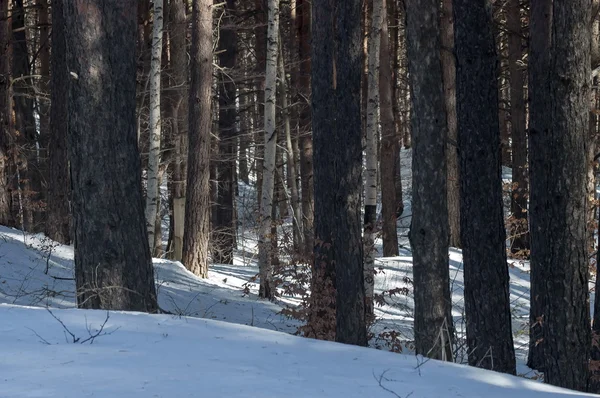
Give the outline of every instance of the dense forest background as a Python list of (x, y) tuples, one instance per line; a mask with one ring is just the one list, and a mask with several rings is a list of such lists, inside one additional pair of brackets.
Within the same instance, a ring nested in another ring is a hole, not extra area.
[[(0, 223), (74, 246), (78, 307), (159, 312), (152, 256), (178, 261), (198, 277), (207, 278), (211, 264), (234, 264), (235, 254), (248, 250), (239, 231), (250, 231), (256, 242), (260, 298), (275, 300), (282, 292), (302, 296), (302, 304), (285, 313), (303, 322), (299, 332), (308, 337), (366, 346), (373, 337), (368, 328), (375, 320), (375, 307), (403, 289), (375, 293), (376, 256), (395, 257), (408, 242), (413, 260), (411, 285), (414, 292), (414, 353), (451, 362), (459, 346), (466, 349), (469, 365), (515, 374), (516, 364), (509, 268), (516, 260), (531, 265), (528, 366), (543, 373), (545, 382), (577, 390), (598, 392), (600, 301), (594, 293), (598, 249), (597, 173), (600, 48), (600, 4), (595, 0), (474, 0), (136, 0), (0, 0)], [(464, 324), (456, 326), (450, 294), (449, 248), (461, 249), (464, 266)], [(401, 168), (403, 156), (413, 159), (407, 171)], [(412, 185), (408, 197), (403, 189), (407, 175)]]

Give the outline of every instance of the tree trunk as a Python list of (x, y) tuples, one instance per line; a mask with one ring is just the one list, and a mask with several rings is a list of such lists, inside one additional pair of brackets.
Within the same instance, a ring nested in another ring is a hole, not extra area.
[(50, 83), (51, 87), (50, 132), (48, 151), (48, 164), (47, 219), (45, 232), (48, 237), (61, 243), (68, 244), (71, 240), (69, 200), (70, 192), (70, 186), (67, 149), (68, 111), (67, 103), (69, 77), (66, 62), (66, 45), (63, 9), (63, 2), (57, 1), (52, 5), (52, 19), (53, 23), (52, 36), (51, 68)]
[(11, 21), (9, 15), (8, 0), (0, 0), (0, 225), (10, 226), (14, 225), (11, 212), (10, 201), (10, 193), (8, 176), (9, 164), (8, 158), (9, 148), (11, 144), (13, 131), (12, 116), (11, 69), (12, 58), (11, 35)]
[(529, 89), (530, 105), (530, 170), (531, 192), (530, 206), (531, 244), (531, 324), (541, 327), (541, 336), (532, 332), (531, 346), (541, 346), (541, 355), (545, 381), (550, 384), (577, 390), (585, 390), (588, 382), (588, 363), (591, 347), (588, 283), (588, 257), (586, 249), (586, 178), (587, 162), (585, 150), (589, 126), (591, 28), (588, 24), (580, 21), (591, 21), (590, 0), (555, 0), (551, 2), (532, 2), (530, 24)]
[(412, 100), (411, 123), (413, 154), (413, 188), (412, 221), (409, 237), (413, 253), (415, 316), (414, 326), (416, 353), (441, 360), (452, 360), (450, 332), (452, 327), (448, 252), (449, 232), (446, 188), (447, 174), (446, 150), (447, 128), (444, 100), (439, 18), (439, 2), (435, 0), (407, 0), (406, 5), (408, 63)]
[[(314, 129), (311, 118), (311, 110), (309, 104), (304, 104), (299, 114), (300, 146), (301, 202), (304, 239), (305, 249), (304, 253), (306, 257), (313, 253), (315, 241), (314, 219), (315, 207), (314, 199), (313, 160), (313, 140), (310, 130)], [(299, 69), (298, 90), (303, 97), (308, 101), (311, 94), (311, 13), (312, 3), (307, 0), (298, 0), (297, 6), (298, 18), (298, 33), (300, 44), (298, 51), (300, 65)]]
[(383, 255), (386, 257), (398, 255), (397, 215), (402, 212), (402, 206), (397, 199), (396, 184), (396, 175), (400, 166), (399, 159), (399, 144), (392, 101), (394, 84), (394, 75), (392, 71), (392, 63), (390, 57), (391, 50), (389, 45), (388, 24), (385, 0), (383, 0), (384, 6), (382, 25), (380, 56), (380, 82), (379, 86), (380, 94), (381, 138), (381, 163), (380, 168), (381, 180), (382, 212), (383, 224), (382, 222)]
[(84, 308), (145, 311), (152, 312), (158, 311), (152, 263), (146, 234), (141, 187), (141, 169), (136, 141), (135, 98), (135, 49), (136, 21), (135, 2), (119, 0), (64, 2), (64, 11), (68, 70), (70, 74), (69, 91), (69, 156), (72, 174), (75, 241), (75, 269), (78, 305)]
[(509, 0), (507, 18), (509, 54), (508, 58), (510, 75), (510, 108), (512, 155), (512, 184), (511, 211), (513, 222), (511, 233), (512, 237), (511, 248), (512, 253), (518, 254), (522, 257), (528, 257), (529, 243), (527, 208), (529, 195), (527, 169), (527, 144), (525, 99), (524, 90), (526, 69), (520, 66), (523, 53), (521, 19), (520, 13), (521, 9), (519, 0)]
[(271, 259), (271, 234), (272, 212), (274, 192), (277, 137), (276, 124), (276, 88), (279, 33), (279, 0), (268, 0), (268, 17), (267, 40), (266, 69), (264, 105), (264, 148), (263, 175), (261, 191), (258, 265), (259, 266), (260, 282), (259, 297), (271, 299), (274, 297), (274, 286), (271, 285), (272, 281), (273, 265)]
[(161, 65), (163, 42), (163, 0), (153, 0), (153, 26), (150, 74), (149, 79), (150, 91), (149, 95), (150, 99), (150, 110), (149, 125), (150, 123), (147, 177), (147, 192), (145, 210), (146, 221), (150, 251), (154, 253), (155, 237), (155, 223), (158, 211), (158, 207), (160, 199), (159, 173), (161, 144)]
[(448, 179), (447, 184), (448, 206), (448, 216), (450, 232), (450, 247), (461, 248), (460, 231), (460, 186), (458, 157), (457, 134), (456, 95), (456, 71), (454, 49), (454, 21), (452, 4), (453, 0), (443, 0), (442, 4), (441, 27), (442, 34), (441, 39), (442, 48), (441, 51), (441, 58), (443, 66), (443, 72), (446, 116), (448, 128), (448, 137), (446, 151), (448, 166)]
[[(332, 116), (335, 120), (329, 146), (334, 145), (336, 150), (320, 153), (330, 160), (329, 169), (325, 175), (320, 171), (321, 182), (317, 183), (317, 176), (315, 172), (315, 186), (320, 186), (323, 190), (323, 182), (328, 181), (334, 193), (334, 212), (329, 217), (333, 216), (338, 221), (334, 224), (333, 236), (336, 282), (336, 342), (366, 346), (367, 340), (365, 317), (365, 300), (361, 217), (360, 213), (362, 198), (362, 136), (360, 112), (361, 106), (360, 92), (361, 82), (362, 58), (360, 20), (361, 0), (343, 0), (336, 4), (335, 32), (333, 37), (336, 44), (334, 63), (335, 110)], [(319, 166), (323, 167), (325, 159), (319, 159)], [(332, 222), (326, 217), (318, 222)]]
[(221, 69), (218, 88), (219, 114), (218, 125), (219, 129), (218, 176), (218, 188), (213, 238), (214, 236), (214, 262), (221, 264), (233, 264), (233, 254), (236, 233), (234, 207), (235, 196), (234, 187), (234, 175), (236, 164), (236, 121), (237, 117), (236, 100), (236, 86), (230, 75), (236, 64), (237, 52), (237, 36), (234, 26), (232, 15), (235, 11), (236, 4), (235, 0), (227, 0), (225, 11), (225, 16), (221, 21), (219, 36), (219, 62)]
[(503, 213), (501, 165), (501, 146), (498, 116), (497, 61), (492, 25), (493, 21), (487, 9), (486, 0), (454, 0), (457, 115), (460, 171), (461, 239), (463, 246), (466, 330), (470, 365), (512, 374), (516, 373), (515, 355), (512, 334), (509, 289), (509, 278), (505, 246), (506, 238)]
[[(400, 151), (402, 143), (402, 136), (403, 128), (402, 115), (400, 107), (400, 99), (401, 95), (400, 90), (401, 85), (400, 81), (401, 67), (400, 59), (401, 55), (400, 36), (400, 25), (399, 4), (395, 1), (388, 1), (388, 21), (387, 25), (390, 33), (390, 42), (391, 46), (390, 51), (392, 58), (392, 69), (391, 69), (393, 85), (392, 92), (392, 105), (393, 117), (395, 125), (394, 129), (396, 134), (395, 141), (397, 146), (394, 170), (395, 172), (394, 180), (396, 203), (396, 209), (394, 227), (396, 231), (396, 253), (398, 253), (397, 220), (403, 213), (404, 209), (403, 196)], [(386, 252), (384, 247), (384, 256)]]
[(31, 71), (25, 26), (25, 18), (26, 14), (23, 0), (14, 0), (12, 11), (12, 29), (13, 33), (12, 54), (12, 78), (17, 79), (12, 82), (13, 90), (14, 114), (15, 122), (17, 152), (15, 156), (15, 161), (17, 169), (17, 180), (19, 196), (19, 205), (22, 228), (30, 232), (35, 232), (39, 230), (37, 223), (39, 219), (39, 194), (41, 190), (41, 176), (37, 167), (38, 161), (36, 146), (37, 142), (37, 134), (34, 113), (34, 103), (33, 82), (31, 78)]
[[(363, 95), (366, 99), (366, 173), (364, 185), (365, 193), (363, 250), (365, 258), (364, 265), (365, 297), (366, 314), (369, 320), (373, 320), (374, 310), (374, 282), (375, 268), (374, 264), (376, 252), (375, 245), (375, 233), (377, 217), (377, 193), (378, 159), (377, 153), (378, 143), (379, 112), (380, 54), (382, 21), (385, 10), (385, 0), (373, 0), (371, 13), (372, 19), (370, 25), (370, 30), (367, 35), (368, 39), (368, 74), (366, 87), (367, 95)], [(389, 81), (384, 83), (389, 84)]]
[(285, 142), (286, 154), (286, 163), (288, 174), (287, 178), (291, 193), (290, 201), (292, 209), (293, 239), (294, 247), (296, 252), (300, 252), (300, 249), (303, 243), (303, 238), (301, 234), (301, 228), (302, 218), (297, 181), (297, 171), (296, 162), (292, 140), (290, 114), (288, 100), (288, 85), (285, 72), (284, 63), (283, 50), (280, 42), (278, 66), (280, 79), (280, 94), (282, 110), (282, 114), (284, 121)]
[(187, 29), (186, 12), (186, 1), (171, 0), (169, 6), (169, 25), (171, 77), (176, 90), (172, 95), (171, 109), (172, 125), (173, 129), (172, 134), (174, 145), (174, 151), (171, 176), (172, 182), (173, 214), (173, 232), (171, 260), (181, 261), (183, 248), (186, 193), (188, 125), (188, 104), (186, 92), (188, 81), (188, 60), (186, 40)]
[(39, 129), (37, 137), (36, 155), (38, 159), (37, 170), (40, 179), (38, 197), (38, 201), (39, 205), (36, 212), (37, 224), (36, 230), (41, 232), (46, 230), (47, 217), (47, 195), (48, 167), (48, 144), (50, 132), (50, 103), (44, 95), (50, 95), (50, 33), (51, 29), (50, 22), (50, 8), (47, 0), (36, 0), (36, 4), (38, 8), (38, 22), (40, 30), (39, 37), (39, 48), (37, 56), (33, 57), (34, 66), (37, 57), (39, 60), (39, 73), (40, 77), (39, 82), (41, 95), (36, 95), (36, 103), (39, 116)]
[[(336, 142), (331, 134), (333, 130), (333, 114), (335, 105), (333, 71), (333, 40), (316, 40), (312, 42), (312, 54), (306, 61), (304, 57), (309, 55), (301, 51), (306, 39), (301, 39), (300, 68), (301, 88), (305, 70), (310, 70), (312, 120), (312, 126), (314, 142), (314, 175), (314, 251), (311, 286), (310, 308), (308, 316), (308, 337), (327, 340), (335, 340), (336, 334), (336, 261), (335, 257), (337, 249), (334, 245), (334, 235), (339, 232), (335, 229), (339, 222), (336, 212), (336, 197), (334, 193), (335, 176), (331, 168), (333, 155), (337, 155)], [(311, 15), (314, 37), (332, 38), (334, 33), (333, 1), (322, 1), (314, 3)], [(310, 3), (302, 1), (300, 21), (307, 22), (305, 18)], [(302, 171), (303, 216), (309, 216), (304, 211), (306, 174)], [(306, 68), (305, 62), (310, 62), (311, 59), (310, 69)], [(303, 121), (301, 112), (301, 126)]]
[(211, 115), (212, 67), (212, 0), (192, 0), (192, 44), (190, 56), (191, 60), (190, 71), (191, 76), (189, 98), (189, 125), (188, 129), (189, 143), (187, 174), (187, 188), (185, 209), (185, 232), (183, 242), (182, 262), (190, 272), (203, 278), (208, 277), (208, 250), (210, 235), (210, 196), (209, 181), (210, 171)]

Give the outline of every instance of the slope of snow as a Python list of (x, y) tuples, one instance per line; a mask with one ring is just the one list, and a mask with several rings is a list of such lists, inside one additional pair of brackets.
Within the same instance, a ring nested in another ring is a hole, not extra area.
[[(74, 344), (70, 335), (50, 313), (40, 308), (14, 306), (3, 304), (0, 310), (0, 397), (12, 398), (37, 397), (79, 398), (84, 397), (170, 397), (367, 397), (371, 398), (400, 396), (413, 398), (462, 397), (519, 398), (584, 396), (580, 394), (519, 378), (459, 365), (430, 361), (424, 363), (416, 357), (302, 338), (279, 332), (203, 319), (171, 316), (112, 312), (103, 330), (107, 334), (98, 336), (92, 343)], [(106, 319), (106, 312), (68, 309), (52, 311), (72, 334), (83, 339), (96, 332)]]

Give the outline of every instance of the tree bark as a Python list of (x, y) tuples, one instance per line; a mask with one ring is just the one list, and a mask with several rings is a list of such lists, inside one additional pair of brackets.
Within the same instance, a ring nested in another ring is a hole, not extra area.
[(388, 21), (386, 9), (386, 1), (384, 0), (384, 7), (382, 25), (380, 55), (380, 82), (379, 86), (380, 94), (381, 140), (381, 161), (380, 168), (382, 207), (382, 227), (383, 255), (386, 257), (398, 255), (397, 215), (402, 212), (402, 202), (398, 200), (396, 189), (396, 176), (399, 171), (400, 164), (399, 159), (399, 143), (394, 114), (393, 103), (394, 75), (392, 71), (392, 62), (390, 58), (391, 50), (389, 44)]
[(78, 305), (84, 308), (145, 311), (157, 312), (157, 302), (152, 263), (146, 234), (141, 187), (141, 171), (135, 131), (135, 78), (136, 68), (135, 51), (136, 21), (135, 2), (131, 0), (89, 1), (64, 2), (64, 12), (68, 71), (70, 75), (68, 108), (69, 154), (72, 175), (75, 242), (75, 264)]
[(277, 136), (276, 125), (276, 90), (279, 31), (279, 0), (268, 0), (268, 9), (267, 48), (264, 106), (264, 148), (263, 175), (261, 191), (258, 265), (260, 277), (259, 297), (272, 299), (275, 293), (272, 284), (273, 265), (271, 260), (271, 229), (274, 192)]
[(511, 321), (508, 266), (506, 261), (504, 216), (503, 218), (500, 129), (498, 118), (497, 60), (492, 25), (493, 21), (487, 9), (486, 0), (454, 0), (457, 116), (460, 171), (461, 239), (463, 246), (465, 311), (467, 340), (470, 365), (512, 374), (516, 374), (516, 366)]
[(147, 189), (145, 211), (149, 245), (151, 253), (154, 253), (155, 239), (155, 223), (159, 207), (160, 197), (159, 171), (161, 155), (161, 66), (163, 43), (163, 0), (153, 0), (153, 24), (150, 71), (149, 81), (150, 89), (149, 95), (150, 99), (150, 110), (149, 125), (150, 123), (147, 177)]
[[(362, 62), (361, 33), (360, 24), (361, 0), (344, 0), (337, 2), (333, 38), (336, 45), (334, 60), (335, 109), (332, 116), (335, 120), (329, 144), (330, 151), (319, 153), (329, 159), (329, 170), (323, 174), (324, 159), (319, 159), (320, 174), (315, 173), (315, 185), (323, 189), (324, 182), (328, 182), (334, 197), (334, 213), (316, 222), (331, 222), (331, 216), (335, 219), (332, 236), (335, 256), (336, 292), (336, 342), (366, 346), (367, 340), (365, 317), (365, 298), (362, 239), (361, 205), (362, 199), (362, 159), (361, 100), (360, 94)], [(331, 145), (335, 146), (335, 150), (331, 152)]]
[(67, 105), (69, 77), (67, 69), (65, 27), (65, 22), (63, 12), (63, 2), (57, 1), (52, 5), (52, 19), (53, 23), (52, 36), (51, 68), (50, 83), (51, 88), (50, 133), (48, 148), (48, 164), (47, 219), (45, 232), (48, 237), (61, 243), (68, 244), (71, 240), (71, 225), (69, 204), (70, 194), (70, 187), (67, 146), (68, 116), (68, 109)]
[(415, 316), (414, 326), (416, 353), (436, 359), (452, 360), (450, 332), (452, 327), (448, 251), (449, 236), (447, 198), (447, 171), (446, 150), (447, 128), (444, 100), (439, 18), (440, 9), (438, 0), (406, 0), (408, 65), (412, 99), (411, 124), (413, 155), (413, 188), (412, 221), (409, 237), (413, 253)]
[(526, 69), (521, 66), (523, 52), (521, 20), (521, 9), (519, 0), (509, 0), (507, 18), (510, 84), (510, 109), (512, 156), (512, 190), (511, 201), (512, 227), (511, 234), (512, 238), (511, 247), (512, 253), (518, 254), (522, 257), (528, 257), (530, 247), (529, 242), (527, 208), (529, 195), (527, 169), (527, 144), (525, 99), (524, 90)]
[(531, 228), (531, 324), (541, 328), (541, 337), (532, 331), (531, 345), (540, 347), (545, 381), (550, 384), (577, 390), (586, 390), (588, 381), (588, 363), (591, 345), (588, 282), (588, 257), (586, 249), (586, 180), (587, 160), (585, 154), (589, 125), (589, 113), (591, 65), (590, 47), (591, 33), (590, 25), (581, 21), (591, 21), (591, 0), (555, 0), (551, 2), (532, 2), (530, 22), (529, 90), (530, 104), (530, 133), (529, 137), (531, 194), (529, 215)]
[(235, 199), (234, 184), (234, 178), (236, 163), (236, 121), (237, 117), (236, 100), (236, 86), (230, 75), (236, 64), (237, 54), (237, 34), (235, 30), (232, 15), (235, 11), (236, 4), (235, 0), (226, 0), (225, 16), (221, 21), (218, 48), (220, 52), (218, 57), (221, 70), (218, 88), (219, 114), (218, 123), (219, 127), (218, 178), (218, 188), (213, 238), (214, 236), (214, 262), (222, 264), (233, 264), (233, 255), (236, 234), (234, 204)]
[(447, 184), (448, 206), (448, 216), (450, 232), (450, 247), (461, 248), (460, 231), (460, 186), (458, 157), (457, 134), (456, 95), (456, 71), (454, 49), (454, 24), (452, 0), (443, 0), (442, 4), (441, 25), (441, 29), (442, 33), (441, 38), (442, 47), (441, 52), (441, 58), (443, 65), (443, 72), (446, 116), (448, 128), (448, 137), (446, 151), (448, 166), (448, 180)]
[(211, 116), (212, 68), (212, 0), (192, 0), (192, 44), (190, 56), (191, 60), (190, 71), (191, 76), (189, 96), (189, 125), (188, 129), (189, 139), (189, 145), (187, 175), (187, 188), (185, 210), (185, 230), (183, 242), (182, 262), (188, 270), (203, 278), (208, 277), (208, 250), (210, 235), (210, 195), (209, 182), (210, 170)]
[(377, 153), (379, 120), (380, 62), (381, 31), (383, 16), (385, 12), (385, 3), (381, 0), (373, 0), (371, 13), (372, 19), (370, 25), (370, 31), (366, 35), (368, 39), (368, 68), (366, 89), (367, 95), (362, 94), (366, 101), (366, 164), (364, 188), (365, 192), (363, 248), (365, 258), (364, 265), (364, 273), (366, 304), (366, 314), (369, 319), (373, 318), (374, 305), (373, 300), (374, 293), (375, 257), (376, 253), (375, 244), (375, 233), (377, 217), (377, 193), (378, 159)]
[[(332, 185), (336, 180), (330, 168), (332, 159), (330, 156), (337, 153), (335, 137), (330, 134), (333, 130), (333, 113), (335, 105), (333, 71), (333, 40), (317, 40), (312, 42), (312, 53), (309, 59), (306, 53), (300, 55), (300, 78), (306, 78), (303, 73), (307, 70), (303, 64), (311, 59), (310, 70), (312, 125), (314, 144), (314, 183), (314, 251), (311, 286), (310, 308), (308, 321), (309, 337), (328, 340), (335, 340), (336, 328), (336, 280), (334, 235), (337, 231), (336, 196)], [(334, 33), (333, 0), (314, 3), (311, 14), (313, 30), (314, 37), (332, 38)], [(302, 179), (303, 208), (304, 218), (309, 215), (304, 212), (306, 175), (302, 169)], [(303, 16), (300, 20), (306, 22), (304, 17), (310, 3), (301, 1), (304, 5), (300, 9)], [(301, 49), (305, 42), (301, 39)], [(311, 155), (313, 141), (311, 139)]]
[(12, 141), (13, 129), (12, 116), (11, 68), (12, 58), (11, 33), (11, 22), (8, 4), (10, 0), (0, 0), (0, 225), (13, 226), (14, 222), (12, 216), (10, 202), (11, 196), (8, 176), (9, 164), (9, 149)]

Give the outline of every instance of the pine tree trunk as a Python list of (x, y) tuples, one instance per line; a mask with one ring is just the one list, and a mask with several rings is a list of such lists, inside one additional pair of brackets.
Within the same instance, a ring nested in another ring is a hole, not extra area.
[(236, 86), (231, 76), (231, 70), (236, 66), (237, 50), (237, 35), (234, 26), (232, 15), (235, 11), (236, 4), (235, 0), (227, 0), (225, 11), (225, 17), (221, 19), (219, 38), (219, 63), (222, 70), (218, 87), (219, 114), (218, 123), (219, 138), (218, 165), (218, 188), (214, 229), (213, 233), (214, 239), (214, 262), (221, 264), (233, 264), (233, 253), (235, 242), (235, 225), (234, 202), (235, 198), (234, 185), (234, 175), (236, 164), (236, 121), (237, 117), (236, 100)]
[(190, 72), (189, 113), (188, 141), (189, 145), (187, 168), (187, 186), (185, 210), (185, 232), (183, 242), (182, 262), (188, 270), (203, 278), (208, 277), (208, 250), (210, 235), (210, 191), (209, 184), (210, 168), (211, 128), (212, 55), (212, 0), (193, 0), (192, 7), (192, 39)]
[[(38, 95), (36, 101), (39, 117), (39, 129), (37, 137), (37, 144), (36, 149), (38, 161), (38, 174), (40, 178), (39, 191), (37, 195), (39, 204), (36, 210), (37, 225), (36, 230), (41, 232), (46, 230), (47, 216), (47, 198), (48, 164), (48, 144), (50, 132), (50, 103), (44, 95)], [(50, 33), (51, 29), (50, 22), (50, 13), (48, 0), (36, 0), (38, 19), (38, 23), (40, 28), (39, 39), (39, 48), (37, 57), (39, 60), (40, 90), (42, 94), (50, 95)]]
[(529, 141), (531, 194), (529, 215), (531, 228), (531, 324), (542, 330), (532, 330), (531, 347), (539, 346), (542, 351), (535, 354), (541, 358), (545, 381), (550, 384), (577, 390), (585, 390), (588, 382), (591, 339), (590, 332), (588, 282), (588, 255), (586, 249), (586, 180), (587, 160), (585, 154), (589, 125), (591, 28), (585, 21), (591, 21), (590, 0), (555, 0), (551, 2), (531, 2), (529, 67), (530, 129)]
[(264, 106), (264, 148), (263, 175), (261, 191), (260, 216), (259, 245), (258, 263), (260, 278), (259, 297), (271, 299), (274, 297), (274, 288), (271, 284), (273, 265), (271, 261), (271, 234), (272, 212), (274, 194), (277, 135), (275, 120), (276, 114), (276, 88), (279, 33), (279, 0), (268, 0), (268, 17), (267, 40), (266, 67)]
[(527, 208), (529, 195), (527, 169), (527, 149), (526, 116), (524, 88), (526, 70), (520, 66), (522, 59), (523, 51), (522, 47), (521, 9), (519, 0), (509, 0), (507, 18), (509, 54), (508, 58), (510, 75), (510, 109), (512, 152), (512, 183), (511, 210), (513, 220), (511, 249), (513, 253), (528, 257), (529, 243)]
[(63, 2), (57, 1), (52, 6), (52, 19), (53, 23), (52, 36), (51, 69), (50, 82), (51, 88), (50, 133), (48, 148), (48, 166), (47, 219), (45, 232), (47, 236), (56, 241), (67, 244), (71, 242), (70, 213), (69, 207), (70, 191), (70, 185), (67, 148), (68, 112), (67, 102), (69, 78), (66, 61), (66, 45), (63, 9)]
[(8, 156), (10, 147), (13, 127), (11, 119), (12, 108), (11, 104), (12, 100), (11, 87), (10, 81), (11, 75), (12, 52), (11, 43), (11, 21), (9, 15), (8, 0), (0, 0), (0, 225), (10, 226), (14, 225), (11, 212), (10, 199), (10, 192), (8, 176), (9, 164)]
[[(305, 104), (302, 108), (299, 115), (300, 145), (301, 202), (304, 239), (305, 248), (304, 253), (307, 257), (313, 252), (315, 241), (314, 219), (315, 207), (314, 199), (313, 144), (313, 139), (310, 132), (312, 128), (311, 111), (309, 104)], [(312, 3), (307, 0), (298, 0), (298, 24), (297, 28), (300, 42), (298, 53), (300, 64), (299, 68), (298, 91), (308, 100), (311, 94), (311, 15)]]
[(443, 72), (446, 116), (448, 128), (447, 156), (448, 168), (447, 195), (448, 193), (448, 216), (450, 231), (450, 247), (461, 248), (460, 231), (460, 186), (458, 157), (457, 134), (456, 97), (456, 71), (454, 49), (454, 24), (452, 4), (453, 0), (443, 0), (442, 4), (441, 27), (442, 34), (441, 39), (442, 46), (441, 53), (441, 57), (443, 65)]
[(512, 374), (516, 373), (514, 346), (512, 337), (508, 266), (506, 260), (504, 219), (503, 215), (500, 138), (498, 115), (497, 62), (492, 25), (493, 21), (487, 9), (486, 0), (454, 0), (455, 49), (456, 55), (456, 87), (459, 157), (460, 169), (461, 241), (463, 246), (465, 311), (468, 355), (470, 365)]
[(163, 42), (163, 0), (153, 0), (153, 26), (150, 74), (149, 78), (150, 91), (149, 95), (150, 99), (150, 113), (149, 122), (150, 126), (149, 139), (149, 149), (147, 175), (147, 191), (145, 212), (149, 244), (151, 253), (154, 253), (155, 236), (155, 221), (157, 217), (160, 191), (159, 182), (159, 173), (161, 142), (161, 65)]
[(376, 252), (375, 245), (375, 233), (377, 217), (377, 193), (378, 159), (377, 153), (378, 143), (379, 112), (380, 54), (382, 21), (385, 10), (385, 3), (381, 0), (373, 0), (371, 14), (372, 18), (368, 35), (368, 75), (366, 87), (367, 91), (366, 110), (366, 164), (364, 188), (365, 192), (363, 248), (365, 258), (364, 265), (364, 273), (366, 304), (366, 314), (369, 319), (373, 319), (374, 305), (373, 301), (374, 291), (374, 282), (375, 268), (374, 264)]
[(444, 100), (439, 19), (439, 2), (435, 0), (406, 0), (408, 63), (412, 102), (411, 123), (413, 154), (413, 189), (412, 220), (409, 236), (413, 254), (415, 317), (414, 326), (416, 353), (436, 359), (452, 360), (451, 340), (449, 331), (452, 326), (450, 292), (448, 248), (449, 236), (447, 198), (447, 171), (446, 150), (447, 128)]
[(380, 163), (382, 207), (382, 226), (383, 256), (398, 256), (397, 215), (401, 208), (398, 201), (395, 182), (399, 167), (399, 149), (393, 105), (393, 94), (394, 82), (394, 75), (392, 71), (392, 63), (390, 57), (391, 50), (389, 44), (388, 21), (385, 0), (383, 0), (384, 6), (381, 37), (380, 60), (380, 82), (379, 86), (380, 94), (381, 138), (381, 158)]
[(80, 2), (64, 2), (64, 9), (67, 56), (67, 66), (69, 73), (69, 156), (72, 174), (75, 241), (75, 269), (78, 305), (84, 308), (145, 311), (152, 312), (158, 311), (152, 263), (146, 233), (141, 185), (141, 169), (136, 141), (135, 98), (135, 76), (136, 72), (135, 51), (136, 21), (135, 2), (119, 0)]
[(41, 177), (38, 171), (37, 142), (36, 122), (34, 116), (34, 94), (32, 88), (31, 71), (25, 26), (26, 9), (23, 0), (14, 0), (12, 11), (12, 28), (13, 32), (12, 55), (13, 100), (14, 106), (15, 129), (18, 133), (15, 138), (17, 153), (15, 157), (17, 170), (17, 179), (19, 198), (19, 209), (21, 220), (21, 227), (29, 232), (37, 232), (39, 217), (39, 193), (41, 189)]

